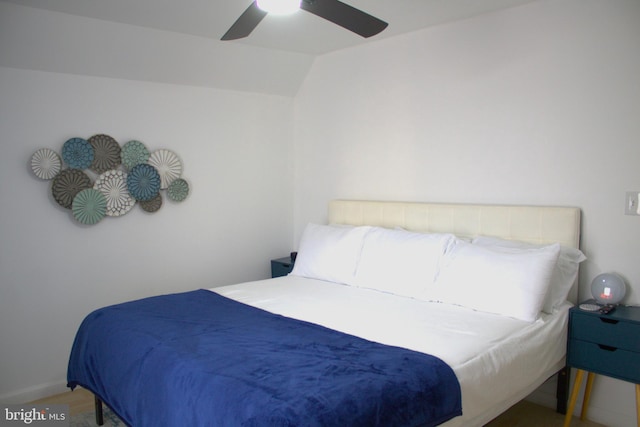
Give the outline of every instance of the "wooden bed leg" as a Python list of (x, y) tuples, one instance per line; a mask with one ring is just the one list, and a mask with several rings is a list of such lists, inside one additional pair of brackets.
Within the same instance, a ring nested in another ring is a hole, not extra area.
[(103, 409), (102, 402), (98, 397), (94, 395), (95, 409), (95, 416), (96, 424), (100, 426), (104, 425), (103, 413)]
[(566, 414), (567, 410), (567, 406), (569, 394), (570, 374), (570, 367), (566, 366), (559, 371), (557, 375), (557, 384), (556, 395), (557, 403), (556, 412), (562, 414)]

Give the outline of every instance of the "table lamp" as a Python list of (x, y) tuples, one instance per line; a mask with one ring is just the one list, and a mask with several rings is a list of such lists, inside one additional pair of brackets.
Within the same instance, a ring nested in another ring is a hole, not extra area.
[(626, 293), (625, 281), (618, 275), (614, 273), (603, 273), (594, 278), (591, 284), (591, 293), (593, 297), (597, 302), (597, 303), (607, 305), (607, 304), (616, 305), (622, 301)]

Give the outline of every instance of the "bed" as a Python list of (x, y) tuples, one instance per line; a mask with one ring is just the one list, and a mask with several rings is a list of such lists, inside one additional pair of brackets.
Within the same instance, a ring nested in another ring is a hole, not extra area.
[(558, 373), (558, 407), (561, 411), (566, 403), (567, 374), (565, 360), (568, 310), (575, 301), (578, 266), (585, 256), (579, 251), (580, 209), (561, 207), (446, 204), (336, 200), (329, 203), (327, 224), (309, 224), (303, 233), (294, 269), (288, 276), (141, 300), (101, 309), (89, 315), (79, 329), (71, 354), (68, 373), (69, 387), (82, 386), (95, 393), (98, 411), (103, 401), (129, 425), (415, 425), (482, 426)]

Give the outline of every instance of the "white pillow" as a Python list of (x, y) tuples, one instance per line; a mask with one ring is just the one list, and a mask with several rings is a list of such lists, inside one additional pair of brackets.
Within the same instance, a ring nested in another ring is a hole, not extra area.
[(521, 249), (515, 248), (499, 248), (485, 247), (458, 240), (444, 258), (434, 288), (432, 299), (441, 302), (464, 306), (476, 310), (499, 314), (531, 322), (537, 319), (542, 307), (549, 285), (553, 269), (559, 254), (560, 245), (556, 244), (540, 248)]
[(425, 299), (427, 288), (433, 285), (438, 269), (439, 262), (449, 243), (453, 241), (454, 236), (449, 234), (434, 234), (416, 233), (398, 229), (388, 229), (375, 227), (371, 229), (365, 236), (361, 254), (353, 284), (357, 286), (369, 288), (398, 295), (420, 299)]
[[(566, 301), (569, 293), (576, 280), (578, 275), (579, 265), (582, 261), (586, 260), (586, 256), (578, 249), (564, 246), (561, 246), (559, 256), (554, 269), (549, 290), (543, 306), (543, 311), (547, 313), (553, 313), (554, 308), (558, 307)], [(500, 248), (500, 247), (513, 248), (539, 248), (544, 246), (519, 241), (507, 240), (495, 237), (479, 236), (474, 239), (473, 243), (482, 246)]]
[(345, 284), (353, 281), (358, 260), (362, 247), (364, 237), (371, 227), (366, 226), (358, 227), (333, 226), (329, 225), (308, 224), (304, 231), (299, 245), (298, 254), (291, 275), (299, 276)]

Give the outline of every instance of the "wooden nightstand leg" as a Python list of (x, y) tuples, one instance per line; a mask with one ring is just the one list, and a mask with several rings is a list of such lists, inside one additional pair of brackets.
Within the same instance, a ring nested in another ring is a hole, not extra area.
[(636, 403), (637, 419), (637, 423), (638, 427), (640, 427), (640, 384), (636, 384)]
[(587, 379), (585, 390), (581, 412), (580, 420), (584, 421), (586, 418), (588, 408), (592, 389), (595, 376), (595, 374), (589, 371)]
[(578, 395), (584, 373), (584, 370), (578, 369), (576, 373), (576, 377), (575, 377), (573, 389), (571, 393), (569, 404), (566, 415), (565, 414), (565, 419), (563, 427), (568, 427), (570, 426)]

